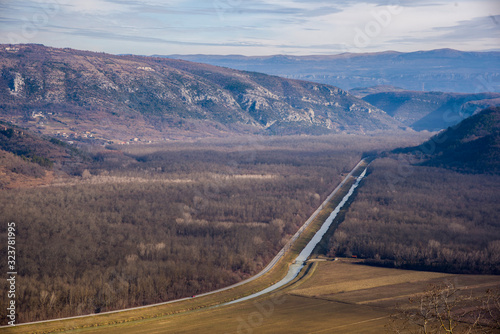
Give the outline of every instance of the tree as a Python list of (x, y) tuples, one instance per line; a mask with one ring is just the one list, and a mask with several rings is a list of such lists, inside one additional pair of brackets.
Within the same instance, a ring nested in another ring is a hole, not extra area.
[(409, 304), (400, 306), (395, 314), (391, 315), (389, 329), (395, 333), (422, 333), (426, 334), (435, 333), (465, 333), (469, 334), (480, 333), (490, 333), (494, 330), (499, 329), (500, 301), (498, 291), (490, 290), (478, 297), (457, 287), (451, 282), (445, 282), (444, 284), (432, 285), (423, 293), (409, 298)]

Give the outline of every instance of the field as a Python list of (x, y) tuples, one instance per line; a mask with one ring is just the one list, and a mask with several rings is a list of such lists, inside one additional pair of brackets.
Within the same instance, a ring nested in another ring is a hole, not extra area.
[(97, 331), (93, 329), (87, 331), (94, 333), (116, 333), (123, 331), (130, 333), (152, 333), (156, 332), (171, 333), (350, 333), (382, 333), (388, 330), (389, 318), (397, 304), (404, 304), (410, 296), (421, 294), (429, 284), (438, 284), (447, 280), (468, 291), (484, 291), (489, 288), (500, 287), (500, 282), (497, 276), (455, 275), (371, 267), (359, 264), (349, 260), (319, 262), (314, 266), (311, 273), (283, 291), (273, 295), (231, 306), (185, 314), (120, 326), (110, 327)]
[[(247, 333), (381, 333), (389, 331), (390, 315), (394, 314), (396, 306), (407, 304), (409, 296), (420, 296), (429, 285), (450, 281), (460, 288), (464, 289), (464, 294), (474, 291), (479, 293), (489, 288), (499, 287), (500, 282), (497, 276), (479, 275), (457, 275), (372, 267), (360, 264), (358, 260), (343, 259), (336, 261), (313, 262), (295, 282), (277, 293), (238, 304), (191, 311), (165, 316), (159, 315), (153, 318), (129, 321), (125, 323), (92, 327), (92, 323), (101, 322), (109, 316), (105, 315), (87, 319), (87, 328), (65, 331), (65, 333)], [(12, 333), (27, 333), (32, 332), (43, 333), (52, 331), (34, 331), (31, 326), (12, 329)], [(132, 314), (125, 312), (118, 316), (125, 319), (141, 313)], [(162, 308), (158, 306), (157, 312)]]
[(337, 301), (351, 304), (366, 305), (383, 308), (391, 308), (398, 304), (406, 302), (409, 297), (422, 292), (431, 284), (439, 284), (446, 281), (451, 282), (459, 287), (467, 287), (467, 289), (483, 289), (494, 288), (500, 286), (500, 277), (491, 275), (461, 275), (421, 271), (414, 271), (375, 267), (359, 264), (363, 262), (343, 259), (335, 262), (321, 262), (318, 270), (309, 280), (292, 292), (293, 295)]

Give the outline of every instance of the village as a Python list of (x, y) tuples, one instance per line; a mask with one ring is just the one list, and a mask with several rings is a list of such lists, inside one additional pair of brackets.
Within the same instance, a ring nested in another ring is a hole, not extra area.
[(58, 114), (53, 112), (32, 111), (31, 115), (31, 119), (36, 122), (36, 126), (43, 134), (48, 126), (52, 129), (52, 136), (65, 141), (69, 144), (73, 144), (77, 141), (96, 144), (97, 143), (105, 145), (106, 144), (128, 145), (132, 143), (142, 143), (151, 144), (152, 140), (146, 140), (136, 137), (130, 138), (129, 140), (109, 139), (101, 138), (96, 130), (89, 131), (85, 130), (79, 130), (73, 127), (69, 128), (61, 126), (57, 127), (52, 123), (59, 123), (60, 126), (65, 124), (56, 118)]

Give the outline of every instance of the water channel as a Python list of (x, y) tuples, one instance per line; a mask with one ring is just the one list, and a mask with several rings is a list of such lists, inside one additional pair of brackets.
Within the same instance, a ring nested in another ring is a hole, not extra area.
[(363, 178), (366, 174), (367, 169), (365, 168), (361, 174), (357, 178), (356, 182), (351, 187), (348, 192), (326, 220), (321, 227), (297, 257), (292, 265), (290, 265), (287, 275), (282, 280), (267, 288), (256, 293), (243, 297), (221, 305), (229, 305), (252, 299), (276, 290), (292, 281), (299, 273), (304, 266), (307, 259), (311, 254), (318, 243), (320, 242), (341, 209), (349, 199)]

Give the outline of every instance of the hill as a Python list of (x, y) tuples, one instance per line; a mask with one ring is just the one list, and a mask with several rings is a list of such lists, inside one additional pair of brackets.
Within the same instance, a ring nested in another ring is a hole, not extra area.
[(460, 171), (478, 173), (491, 173), (496, 174), (500, 173), (500, 107), (493, 107), (484, 110), (479, 113), (464, 120), (457, 125), (453, 127), (448, 128), (419, 146), (415, 147), (395, 150), (394, 153), (411, 153), (421, 155), (423, 160), (422, 165), (443, 167)]
[(13, 123), (36, 128), (43, 133), (91, 141), (100, 140), (160, 140), (190, 137), (222, 135), (233, 133), (289, 134), (319, 134), (337, 132), (358, 132), (399, 129), (402, 125), (380, 110), (336, 87), (249, 72), (245, 72), (179, 60), (134, 56), (121, 56), (68, 49), (59, 49), (30, 44), (13, 46), (4, 45), (0, 47), (0, 117)]
[(53, 178), (55, 173), (78, 173), (85, 160), (85, 154), (77, 149), (60, 140), (53, 138), (44, 138), (25, 129), (4, 122), (0, 122), (0, 189), (34, 186), (49, 183)]
[[(385, 91), (378, 92), (364, 96), (363, 100), (383, 110), (397, 120), (417, 131), (425, 130), (434, 131), (440, 130), (456, 124), (465, 118), (470, 116), (475, 113), (490, 106), (500, 105), (500, 93), (484, 93), (466, 94), (439, 92), (397, 91), (390, 87)], [(376, 92), (377, 86), (370, 89)], [(382, 87), (378, 87), (379, 91), (387, 88)]]
[(400, 87), (406, 90), (423, 91), (434, 91), (472, 93), (485, 91), (492, 92), (500, 92), (500, 52), (466, 52), (449, 49), (434, 50), (404, 53), (392, 51), (373, 53), (345, 53), (337, 55), (299, 56), (287, 56), (281, 55), (258, 57), (206, 55), (173, 55), (168, 57), (200, 62), (242, 70), (255, 71), (296, 79), (307, 80), (337, 86), (343, 89), (348, 90), (358, 87), (366, 87), (378, 85), (388, 85)]

